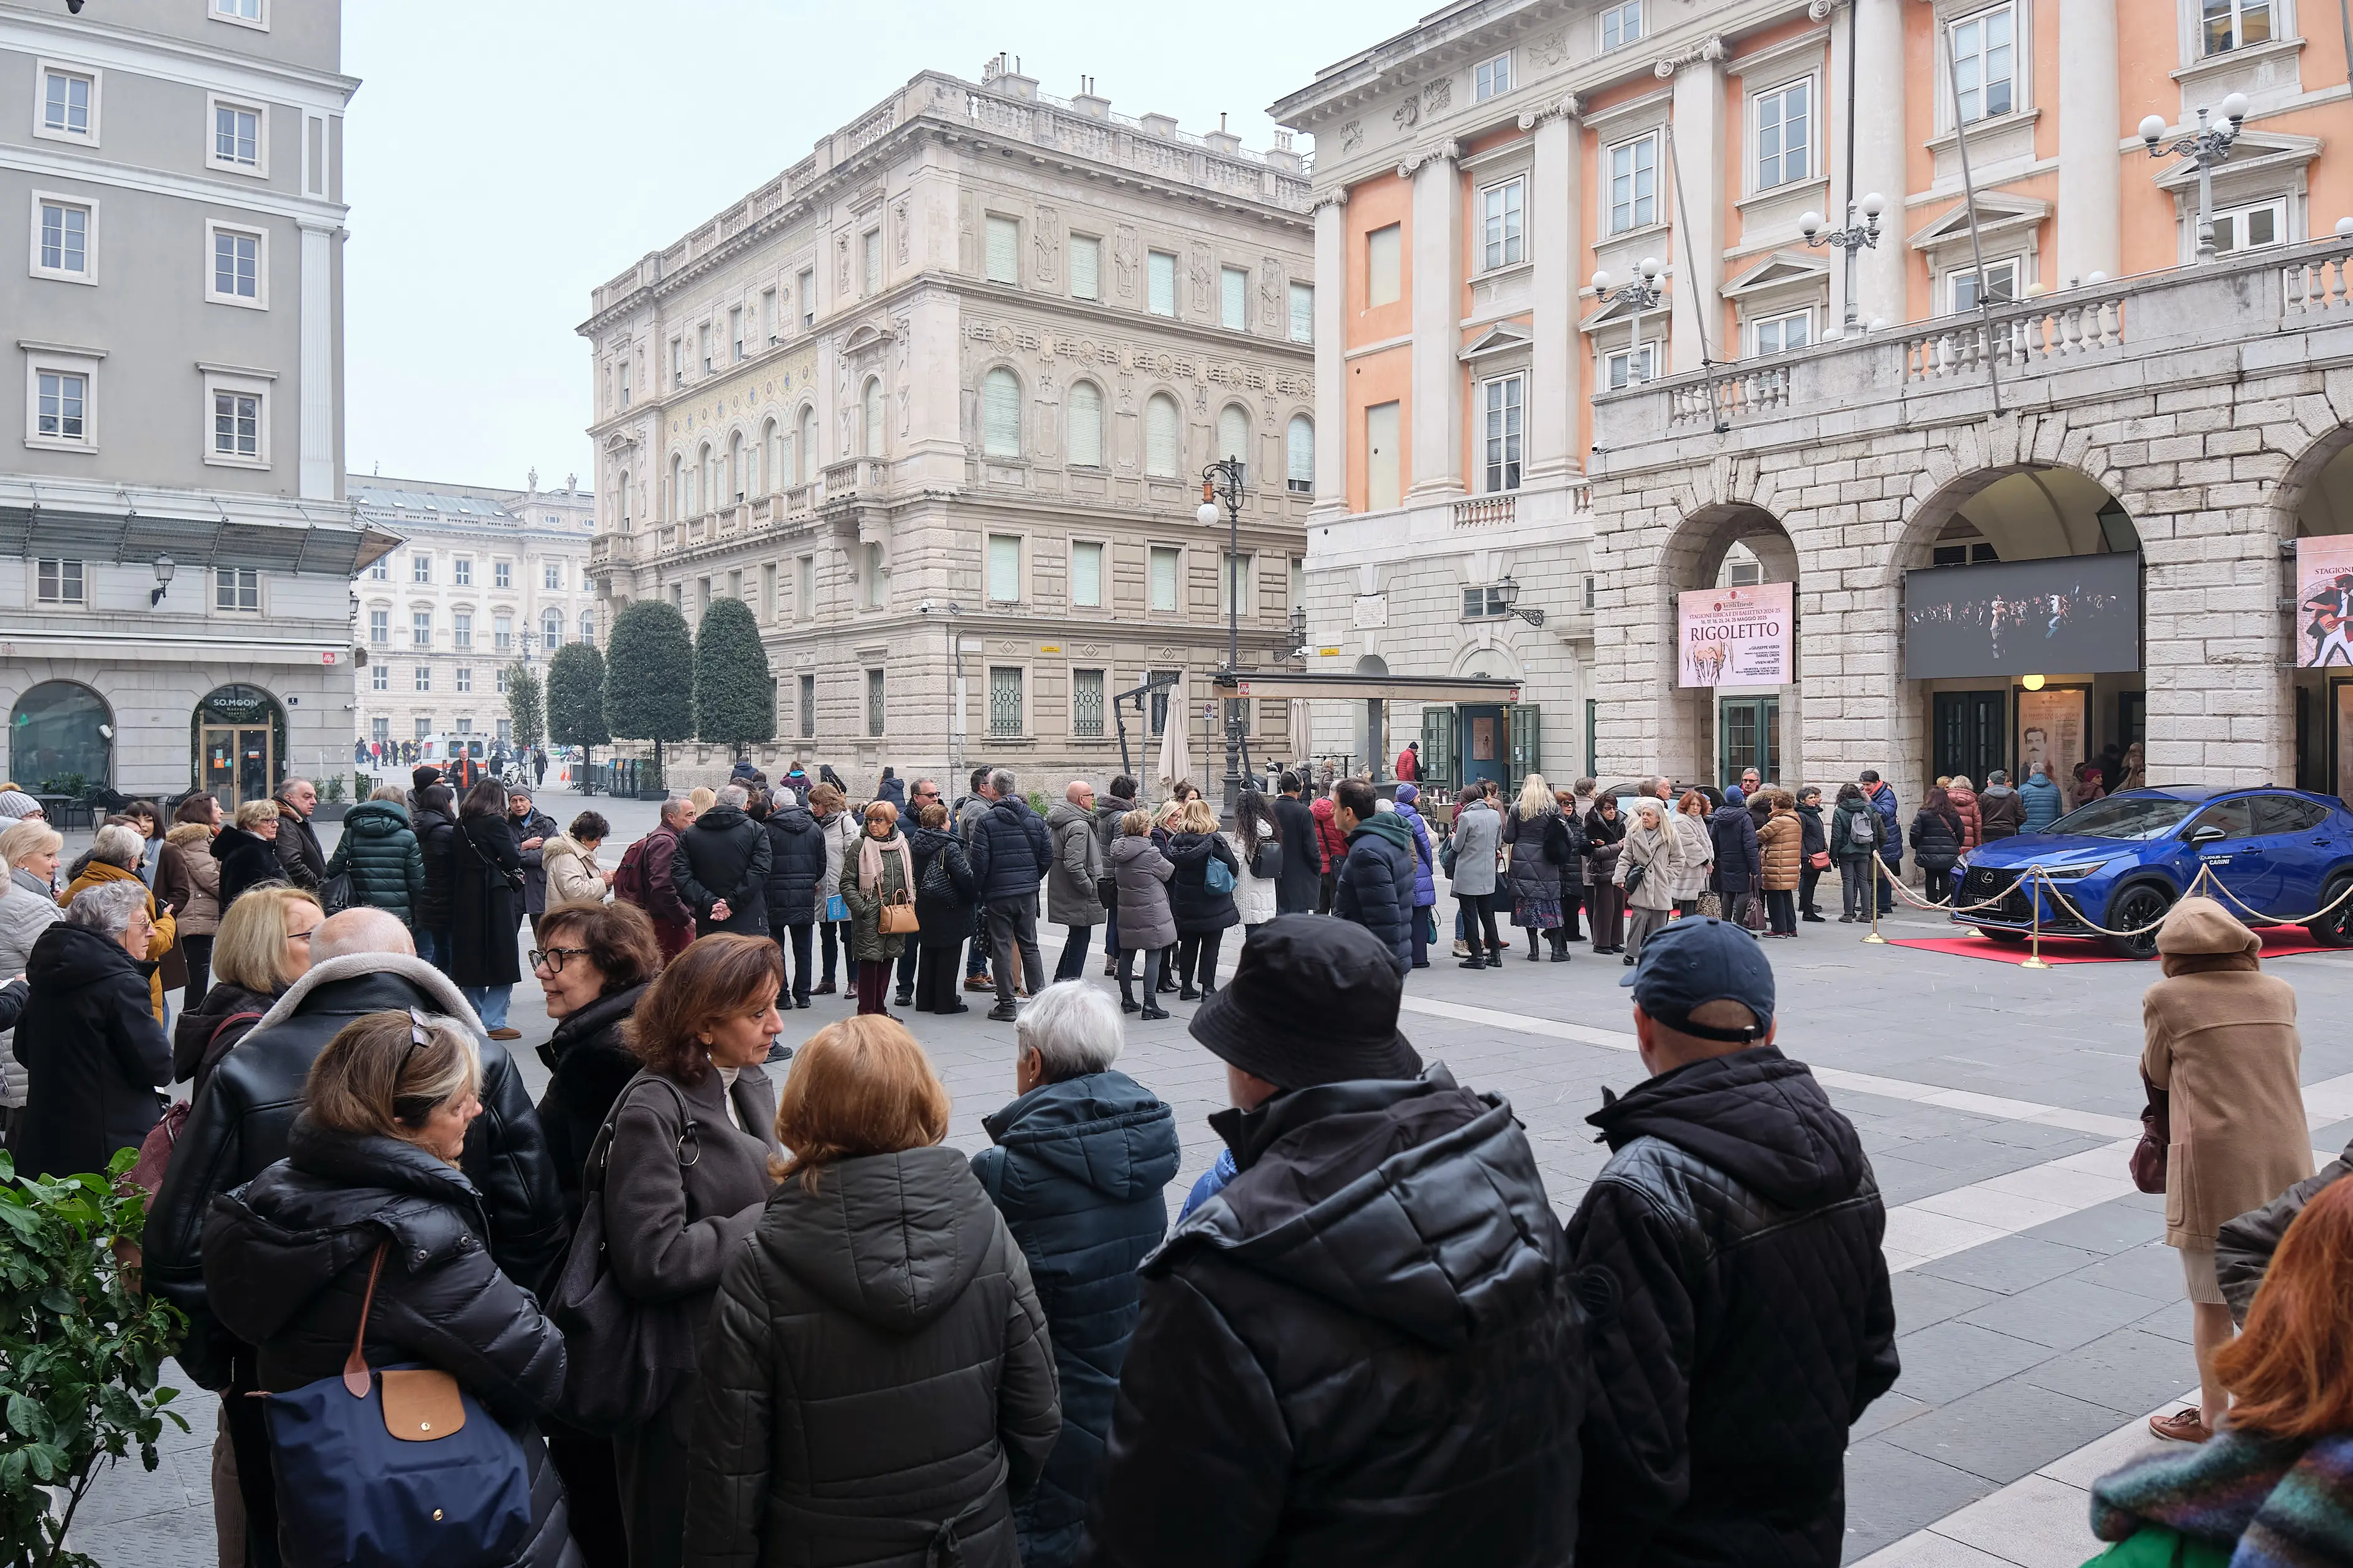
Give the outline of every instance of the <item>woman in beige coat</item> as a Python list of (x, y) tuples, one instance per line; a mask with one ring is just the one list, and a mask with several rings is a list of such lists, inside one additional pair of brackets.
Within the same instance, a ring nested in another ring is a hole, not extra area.
[(2228, 1409), (2228, 1396), (2214, 1371), (2214, 1357), (2233, 1336), (2232, 1320), (2215, 1277), (2215, 1241), (2221, 1225), (2263, 1205), (2314, 1172), (2299, 1078), (2300, 1048), (2295, 989), (2259, 969), (2260, 939), (2213, 900), (2192, 896), (2179, 902), (2163, 921), (2157, 942), (2166, 977), (2145, 993), (2143, 1072), (2153, 1088), (2168, 1091), (2169, 1138), (2166, 1196), (2166, 1243), (2180, 1251), (2193, 1314), (2193, 1342), (2200, 1384), (2199, 1407), (2150, 1420), (2158, 1436), (2202, 1443)]

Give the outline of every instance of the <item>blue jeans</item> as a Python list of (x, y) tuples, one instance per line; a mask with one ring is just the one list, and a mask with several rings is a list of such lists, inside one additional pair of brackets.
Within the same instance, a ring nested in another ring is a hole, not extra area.
[(462, 987), (463, 994), (478, 1014), (486, 1030), (493, 1030), (507, 1027), (512, 984)]
[(452, 954), (449, 933), (417, 928), (413, 933), (418, 957), (447, 973)]

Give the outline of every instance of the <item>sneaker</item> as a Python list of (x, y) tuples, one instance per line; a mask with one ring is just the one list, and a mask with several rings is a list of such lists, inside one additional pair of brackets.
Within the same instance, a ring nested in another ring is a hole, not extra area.
[(2172, 1441), (2198, 1444), (2205, 1443), (2212, 1435), (2197, 1407), (2186, 1407), (2168, 1416), (2152, 1416), (2148, 1422), (2149, 1430), (2158, 1437)]
[(502, 1026), (488, 1031), (488, 1037), (492, 1040), (504, 1041), (521, 1039), (521, 1031), (510, 1026)]
[(1469, 956), (1469, 948), (1464, 941), (1458, 939), (1452, 942), (1451, 954), (1458, 959)]
[(988, 1012), (987, 1017), (990, 1021), (1004, 1022), (1015, 1022), (1018, 1017), (1018, 1011), (1012, 1003), (1001, 1002)]
[(1838, 919), (1837, 923), (1854, 923), (1857, 918), (1853, 915), (1849, 913), (1842, 913)]
[[(993, 981), (985, 973), (974, 975), (968, 975), (965, 982), (965, 990), (974, 992), (993, 992), (995, 988)], [(820, 989), (830, 990), (831, 986), (829, 983)]]
[(1624, 966), (1632, 967), (1637, 963), (1637, 958), (1633, 955), (1622, 955), (1621, 963)]

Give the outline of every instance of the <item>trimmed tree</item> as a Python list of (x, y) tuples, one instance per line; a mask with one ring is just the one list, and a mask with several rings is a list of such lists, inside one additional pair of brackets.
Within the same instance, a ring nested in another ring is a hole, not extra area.
[(517, 660), (507, 668), (507, 701), (513, 738), (517, 745), (535, 745), (543, 739), (544, 731), (541, 683), (532, 667)]
[(746, 744), (774, 740), (776, 729), (774, 685), (756, 619), (748, 605), (734, 598), (714, 599), (703, 615), (694, 651), (694, 710), (698, 738), (706, 742), (725, 745), (740, 756)]
[(544, 696), (549, 737), (558, 745), (582, 747), (584, 765), (595, 745), (608, 743), (611, 737), (606, 722), (604, 708), (605, 665), (601, 654), (591, 643), (571, 642), (556, 649), (549, 660)]
[(604, 718), (610, 737), (654, 742), (657, 771), (661, 767), (663, 742), (690, 739), (694, 731), (692, 704), (681, 699), (692, 691), (695, 651), (683, 616), (675, 606), (658, 599), (628, 604), (617, 614), (608, 640), (604, 692)]

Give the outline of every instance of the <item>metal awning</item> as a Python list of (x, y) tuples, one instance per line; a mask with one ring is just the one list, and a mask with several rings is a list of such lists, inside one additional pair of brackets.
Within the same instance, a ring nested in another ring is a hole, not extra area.
[(1426, 677), (1373, 674), (1293, 672), (1245, 673), (1220, 671), (1212, 676), (1213, 689), (1234, 698), (1406, 700), (1428, 703), (1507, 703), (1519, 701), (1520, 682), (1489, 677)]

